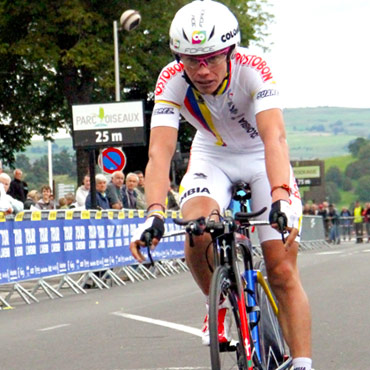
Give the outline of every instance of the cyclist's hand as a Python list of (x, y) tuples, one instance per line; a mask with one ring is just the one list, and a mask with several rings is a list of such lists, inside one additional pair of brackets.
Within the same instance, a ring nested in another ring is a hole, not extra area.
[(159, 242), (164, 233), (164, 220), (160, 218), (155, 216), (151, 216), (142, 224), (135, 230), (131, 239), (130, 245), (130, 249), (131, 253), (135, 259), (139, 262), (145, 261), (145, 256), (141, 253), (140, 248), (142, 246), (147, 246), (148, 243), (147, 238), (150, 233), (151, 244), (150, 246), (153, 250)]
[(290, 205), (289, 201), (279, 200), (272, 203), (269, 219), (271, 226), (283, 234), (287, 231), (289, 234), (285, 241), (285, 247), (288, 248), (292, 245), (295, 239), (298, 234), (299, 222), (299, 216)]

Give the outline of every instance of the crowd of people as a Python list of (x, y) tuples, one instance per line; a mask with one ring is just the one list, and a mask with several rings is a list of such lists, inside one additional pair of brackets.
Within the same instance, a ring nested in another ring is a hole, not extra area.
[[(13, 180), (7, 173), (3, 172), (0, 164), (0, 211), (9, 214), (16, 214), (24, 210), (84, 209), (93, 209), (90, 177), (88, 174), (84, 176), (82, 184), (77, 189), (75, 193), (68, 193), (56, 200), (52, 190), (48, 185), (43, 185), (39, 191), (35, 189), (29, 190), (26, 182), (22, 178), (24, 173), (19, 169), (13, 170)], [(96, 201), (96, 205), (95, 209), (138, 209), (147, 210), (147, 205), (145, 199), (145, 182), (144, 173), (140, 170), (126, 174), (121, 171), (117, 171), (109, 176), (102, 174), (95, 175)], [(178, 194), (174, 186), (170, 186), (170, 181), (167, 199), (167, 208), (170, 210), (179, 210)]]
[(336, 244), (340, 244), (341, 241), (350, 241), (354, 236), (356, 243), (362, 243), (367, 239), (368, 244), (370, 241), (370, 202), (367, 202), (362, 205), (359, 200), (351, 207), (342, 207), (340, 211), (334, 205), (325, 201), (319, 204), (310, 201), (303, 206), (303, 215), (315, 215), (322, 216), (323, 220), (326, 237), (328, 242)]

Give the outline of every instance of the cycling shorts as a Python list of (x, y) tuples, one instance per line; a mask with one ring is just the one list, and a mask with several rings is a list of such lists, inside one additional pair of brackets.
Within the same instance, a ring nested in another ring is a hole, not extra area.
[[(213, 198), (218, 203), (221, 212), (227, 209), (231, 201), (232, 191), (232, 185), (240, 181), (244, 181), (250, 185), (252, 193), (251, 207), (254, 212), (266, 207), (268, 208), (263, 214), (257, 217), (257, 219), (264, 220), (268, 220), (271, 204), (270, 186), (265, 168), (264, 153), (260, 151), (250, 154), (209, 150), (200, 149), (196, 150), (192, 150), (190, 159), (188, 169), (180, 185), (180, 208), (190, 199), (202, 196)], [(293, 191), (290, 197), (292, 207), (296, 210), (299, 215), (302, 215), (302, 207), (300, 195), (291, 168), (290, 185)], [(268, 240), (281, 240), (281, 234), (270, 226), (266, 225), (257, 228), (259, 239), (261, 243)], [(299, 235), (295, 240), (299, 243)]]

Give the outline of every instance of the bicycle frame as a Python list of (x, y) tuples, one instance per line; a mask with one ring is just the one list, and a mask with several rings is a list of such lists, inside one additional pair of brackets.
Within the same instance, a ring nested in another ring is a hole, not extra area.
[[(214, 266), (225, 265), (230, 265), (236, 276), (241, 276), (237, 260), (235, 241), (233, 233), (229, 233), (226, 226), (226, 228), (222, 234), (218, 236), (216, 230), (211, 234), (213, 243)], [(240, 318), (242, 332), (245, 339), (243, 346), (245, 349), (247, 357), (247, 370), (253, 370), (251, 338), (248, 328), (248, 316), (245, 304), (246, 301), (243, 287), (240, 280), (234, 276), (233, 282), (236, 286), (234, 298), (236, 298), (236, 302), (238, 307)]]

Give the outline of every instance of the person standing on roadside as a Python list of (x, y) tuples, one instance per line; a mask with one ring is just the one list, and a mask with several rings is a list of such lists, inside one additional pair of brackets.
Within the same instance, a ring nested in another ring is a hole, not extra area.
[(356, 243), (362, 243), (363, 241), (363, 208), (358, 200), (357, 202), (356, 200), (353, 214), (354, 216), (354, 224), (356, 236)]
[(76, 201), (79, 208), (85, 208), (85, 202), (90, 190), (90, 177), (89, 175), (85, 175), (83, 180), (83, 184), (80, 186), (78, 188), (76, 192)]
[(41, 187), (41, 199), (36, 203), (35, 207), (40, 210), (51, 210), (55, 209), (55, 205), (53, 200), (52, 197), (52, 191), (50, 187), (51, 186), (45, 185)]
[(22, 180), (23, 172), (19, 169), (15, 169), (13, 173), (14, 177), (15, 178), (11, 181), (8, 193), (10, 195), (14, 198), (22, 202), (23, 203), (26, 201), (28, 192), (28, 186), (26, 182)]
[(137, 196), (136, 187), (138, 186), (139, 182), (139, 177), (134, 173), (132, 172), (127, 174), (126, 178), (126, 182), (124, 186), (122, 188), (123, 208), (134, 209), (138, 209), (137, 204)]
[(112, 174), (111, 181), (107, 186), (106, 195), (109, 201), (110, 207), (110, 208), (115, 209), (122, 209), (123, 207), (122, 194), (122, 187), (124, 183), (124, 175), (122, 171), (116, 171)]

